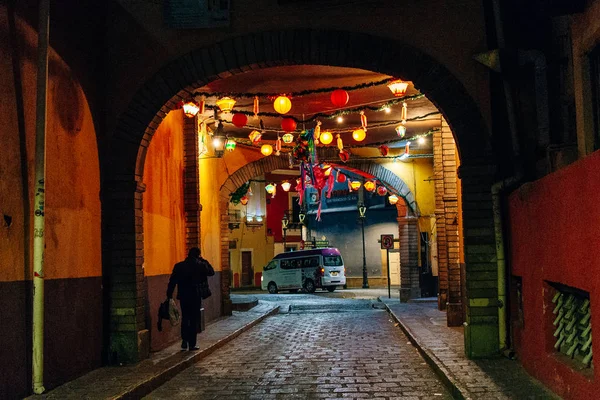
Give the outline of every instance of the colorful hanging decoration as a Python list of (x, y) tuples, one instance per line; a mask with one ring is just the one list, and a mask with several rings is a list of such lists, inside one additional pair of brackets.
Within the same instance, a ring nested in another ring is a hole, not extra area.
[(224, 97), (215, 102), (217, 106), (222, 112), (230, 112), (233, 108), (236, 102), (237, 101), (229, 97)]
[(344, 150), (343, 150), (339, 152), (339, 156), (340, 160), (344, 162), (344, 163), (348, 161), (350, 157), (350, 153), (348, 151)]
[(350, 182), (350, 188), (355, 191), (357, 191), (361, 186), (361, 182), (356, 180)]
[(349, 100), (349, 96), (348, 92), (342, 89), (335, 89), (331, 94), (330, 98), (333, 105), (339, 108), (343, 107), (347, 104)]
[(408, 83), (401, 80), (402, 79), (397, 79), (387, 84), (388, 87), (393, 94), (397, 97), (404, 96), (406, 93), (408, 87)]
[(364, 185), (365, 190), (369, 191), (367, 192), (372, 192), (375, 190), (376, 186), (375, 182), (371, 181), (366, 181)]
[(292, 153), (293, 152), (288, 152), (288, 167), (289, 169), (293, 169), (294, 167), (294, 159)]
[(361, 125), (364, 131), (366, 132), (367, 130), (367, 118), (364, 112), (365, 111), (360, 111), (360, 115)]
[(342, 152), (344, 148), (342, 139), (339, 133), (336, 135), (337, 139), (337, 146), (340, 152)]
[(227, 139), (225, 146), (225, 149), (230, 152), (232, 152), (235, 150), (236, 146), (236, 141), (232, 139)]
[(249, 196), (251, 192), (251, 188), (250, 190), (251, 185), (250, 181), (243, 183), (237, 190), (230, 194), (231, 200), (229, 201), (235, 205), (236, 205), (242, 201), (243, 197), (245, 197)]
[(281, 122), (281, 126), (284, 131), (287, 132), (292, 132), (296, 130), (297, 124), (295, 120), (291, 118), (283, 118)]
[(281, 184), (282, 189), (286, 192), (290, 192), (289, 191), (291, 187), (291, 183), (290, 182), (286, 180), (287, 181), (283, 181)]
[(200, 109), (199, 105), (194, 101), (189, 101), (184, 103), (183, 103), (182, 107), (183, 111), (186, 116), (187, 117), (192, 118), (196, 116)]
[(232, 124), (239, 128), (243, 128), (247, 123), (248, 119), (246, 115), (241, 113), (235, 113), (232, 118)]
[(406, 124), (407, 120), (407, 103), (405, 102), (402, 103), (401, 118), (402, 124)]
[(265, 186), (265, 188), (266, 192), (274, 197), (275, 197), (276, 189), (276, 184), (270, 183)]
[(385, 145), (381, 145), (380, 147), (379, 145), (379, 150), (381, 155), (385, 157), (386, 156), (388, 155), (389, 151), (389, 147)]
[(265, 144), (261, 146), (261, 152), (264, 156), (268, 156), (272, 154), (273, 150), (273, 147), (269, 144)]
[(289, 144), (293, 142), (294, 138), (294, 136), (290, 133), (285, 133), (282, 138), (284, 143)]
[(249, 139), (251, 140), (253, 144), (257, 144), (261, 141), (262, 135), (262, 133), (256, 130), (253, 130), (249, 135)]
[(281, 153), (282, 143), (281, 139), (278, 133), (275, 146), (275, 150), (276, 150), (275, 154), (276, 156), (280, 156)]
[(410, 154), (410, 143), (412, 142), (408, 141), (407, 140), (405, 147), (405, 151), (404, 155), (407, 156)]
[(396, 195), (393, 194), (388, 197), (389, 204), (393, 205), (397, 203), (399, 199)]
[(321, 130), (321, 121), (317, 121), (316, 125), (314, 129), (314, 133), (313, 135), (315, 140), (318, 140), (320, 136)]
[(331, 165), (329, 165), (325, 164), (324, 166), (323, 164), (323, 168), (325, 176), (328, 177), (330, 176), (333, 169)]
[(364, 140), (366, 136), (366, 134), (365, 130), (361, 129), (358, 129), (353, 131), (352, 136), (355, 141), (359, 142)]
[(404, 137), (406, 133), (406, 129), (405, 125), (401, 124), (395, 128), (396, 134), (397, 132), (398, 137), (403, 138), (405, 138)]
[(379, 196), (383, 196), (387, 194), (387, 188), (384, 186), (378, 186), (376, 191)]
[(258, 96), (254, 96), (253, 107), (253, 113), (255, 118), (258, 118), (259, 110), (259, 98)]
[(281, 95), (283, 96), (278, 96), (275, 100), (273, 104), (273, 106), (276, 112), (280, 114), (284, 114), (288, 113), (291, 109), (292, 105), (291, 100), (286, 96)]
[(340, 172), (338, 172), (336, 179), (336, 180), (338, 183), (342, 183), (346, 182), (347, 178), (346, 175)]
[(201, 96), (199, 102), (198, 100), (199, 109), (198, 113), (201, 115), (205, 113), (205, 108), (206, 98), (205, 96)]
[(249, 199), (248, 197), (244, 195), (240, 200), (240, 202), (242, 205), (246, 205), (248, 203)]
[(332, 133), (328, 131), (323, 131), (325, 132), (322, 132), (319, 139), (322, 144), (327, 145), (328, 145), (332, 142), (333, 138), (333, 137)]

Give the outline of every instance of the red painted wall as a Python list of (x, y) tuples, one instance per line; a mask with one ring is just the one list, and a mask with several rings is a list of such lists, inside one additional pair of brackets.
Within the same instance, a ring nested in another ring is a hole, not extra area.
[(265, 178), (267, 182), (273, 182), (277, 183), (275, 198), (267, 194), (266, 216), (267, 214), (267, 229), (271, 231), (275, 242), (282, 242), (283, 238), (281, 221), (282, 221), (285, 211), (291, 208), (289, 204), (289, 194), (284, 191), (281, 187), (281, 182), (287, 180), (292, 184), (289, 193), (293, 193), (297, 191), (294, 188), (296, 184), (296, 180), (297, 176), (292, 176), (273, 174), (266, 174)]
[[(600, 390), (599, 368), (585, 376), (555, 358), (551, 323), (552, 311), (550, 291), (545, 281), (557, 282), (588, 291), (590, 295), (592, 315), (592, 335), (598, 335), (600, 328), (600, 152), (595, 153), (564, 169), (522, 187), (510, 195), (509, 200), (512, 270), (512, 274), (522, 277), (524, 322), (521, 328), (515, 331), (518, 355), (527, 371), (565, 398), (576, 399), (596, 399)], [(600, 339), (593, 342), (593, 352), (600, 355)]]

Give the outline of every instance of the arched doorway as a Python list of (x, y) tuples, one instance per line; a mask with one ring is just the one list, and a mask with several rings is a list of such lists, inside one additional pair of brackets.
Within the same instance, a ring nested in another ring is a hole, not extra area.
[[(111, 302), (109, 312), (111, 329), (107, 346), (108, 353), (123, 361), (137, 360), (142, 351), (138, 346), (140, 333), (144, 330), (144, 290), (137, 277), (143, 276), (143, 237), (141, 215), (141, 205), (144, 188), (140, 180), (143, 171), (146, 152), (153, 134), (165, 115), (176, 107), (178, 101), (189, 96), (194, 89), (223, 76), (239, 73), (248, 66), (296, 64), (328, 65), (361, 68), (410, 79), (440, 109), (455, 135), (461, 158), (460, 176), (462, 180), (465, 228), (464, 236), (467, 271), (467, 296), (471, 299), (467, 314), (467, 353), (474, 358), (497, 352), (497, 321), (485, 316), (495, 313), (493, 281), (486, 282), (486, 290), (480, 290), (470, 282), (488, 281), (486, 276), (495, 270), (495, 252), (492, 225), (491, 198), (489, 191), (495, 170), (491, 160), (489, 136), (479, 109), (457, 78), (442, 64), (421, 51), (394, 40), (349, 32), (318, 30), (279, 30), (230, 39), (192, 52), (175, 60), (163, 68), (136, 93), (126, 112), (121, 115), (107, 156), (103, 161), (104, 180), (102, 184), (104, 269), (111, 281), (106, 293)], [(123, 290), (119, 282), (133, 283), (132, 289)], [(261, 50), (249, 53), (246, 48)], [(477, 313), (469, 312), (477, 307)], [(118, 298), (125, 301), (111, 301)]]

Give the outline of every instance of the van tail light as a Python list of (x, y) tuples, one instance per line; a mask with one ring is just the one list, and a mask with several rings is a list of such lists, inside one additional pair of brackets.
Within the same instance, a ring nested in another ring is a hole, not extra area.
[(346, 269), (344, 266), (343, 273), (344, 271), (344, 276), (346, 276)]

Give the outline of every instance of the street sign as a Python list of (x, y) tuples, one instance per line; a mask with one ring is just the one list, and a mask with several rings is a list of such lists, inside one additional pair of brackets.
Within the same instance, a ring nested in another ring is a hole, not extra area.
[(394, 239), (393, 234), (389, 235), (383, 235), (379, 236), (381, 237), (380, 241), (381, 245), (381, 249), (393, 249), (394, 245)]

